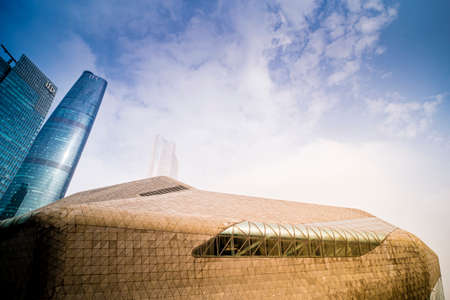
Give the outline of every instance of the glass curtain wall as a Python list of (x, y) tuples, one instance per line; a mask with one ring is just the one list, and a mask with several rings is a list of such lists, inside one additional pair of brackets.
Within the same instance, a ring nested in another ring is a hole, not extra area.
[(46, 205), (64, 197), (91, 130), (102, 100), (107, 84), (105, 80), (86, 70), (69, 91), (44, 125), (37, 137), (13, 181), (4, 196), (0, 208), (1, 213), (0, 218), (3, 219), (22, 214)]

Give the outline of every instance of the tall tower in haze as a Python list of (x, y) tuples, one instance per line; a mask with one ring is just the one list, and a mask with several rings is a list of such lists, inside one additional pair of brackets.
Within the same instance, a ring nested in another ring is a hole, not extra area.
[(0, 219), (22, 214), (46, 205), (64, 197), (92, 127), (102, 100), (107, 84), (105, 80), (86, 70), (72, 87), (43, 126), (13, 181), (4, 195), (0, 204)]
[[(2, 44), (1, 46), (10, 58), (6, 61), (0, 57), (0, 199), (1, 199), (17, 172), (20, 166), (28, 152), (47, 114), (55, 95), (57, 88), (24, 54), (17, 62)], [(12, 62), (15, 62), (15, 66), (11, 67)]]
[(176, 144), (167, 140), (158, 134), (155, 138), (152, 159), (150, 165), (150, 171), (149, 173), (150, 177), (159, 176), (168, 176), (177, 179), (178, 175), (178, 161), (175, 152)]

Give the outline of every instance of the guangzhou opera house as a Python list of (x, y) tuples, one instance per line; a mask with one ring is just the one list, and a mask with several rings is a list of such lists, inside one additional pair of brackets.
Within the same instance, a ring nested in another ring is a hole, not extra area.
[(0, 225), (0, 279), (3, 299), (276, 299), (444, 299), (438, 259), (435, 253), (415, 236), (361, 210), (202, 191), (167, 177), (155, 177), (148, 179), (77, 193), (27, 214), (2, 221)]

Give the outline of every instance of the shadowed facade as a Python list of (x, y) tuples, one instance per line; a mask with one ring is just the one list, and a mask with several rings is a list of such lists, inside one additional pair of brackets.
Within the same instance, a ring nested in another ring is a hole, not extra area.
[(202, 191), (166, 177), (156, 177), (75, 194), (28, 214), (0, 222), (0, 280), (4, 285), (3, 292), (24, 299), (202, 299), (208, 298), (247, 299), (271, 298), (283, 299), (443, 299), (443, 295), (438, 258), (434, 252), (413, 235), (360, 210)]

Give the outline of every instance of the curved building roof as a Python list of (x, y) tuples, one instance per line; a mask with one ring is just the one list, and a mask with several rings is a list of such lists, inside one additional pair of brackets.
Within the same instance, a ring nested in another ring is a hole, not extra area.
[[(378, 299), (443, 297), (438, 259), (434, 252), (413, 235), (361, 210), (203, 191), (167, 177), (156, 177), (77, 193), (26, 215), (0, 222), (0, 280), (14, 281), (4, 273), (14, 271), (18, 277), (16, 285), (11, 284), (9, 291), (28, 290), (48, 298), (69, 297), (123, 297), (148, 299), (153, 298), (256, 298), (287, 298), (320, 299), (355, 298)], [(37, 263), (45, 267), (37, 273), (46, 284), (37, 286), (30, 284), (36, 274), (32, 272), (26, 281), (20, 270), (32, 268)], [(13, 253), (7, 249), (20, 244), (22, 250)], [(43, 247), (45, 255), (30, 255)]]

